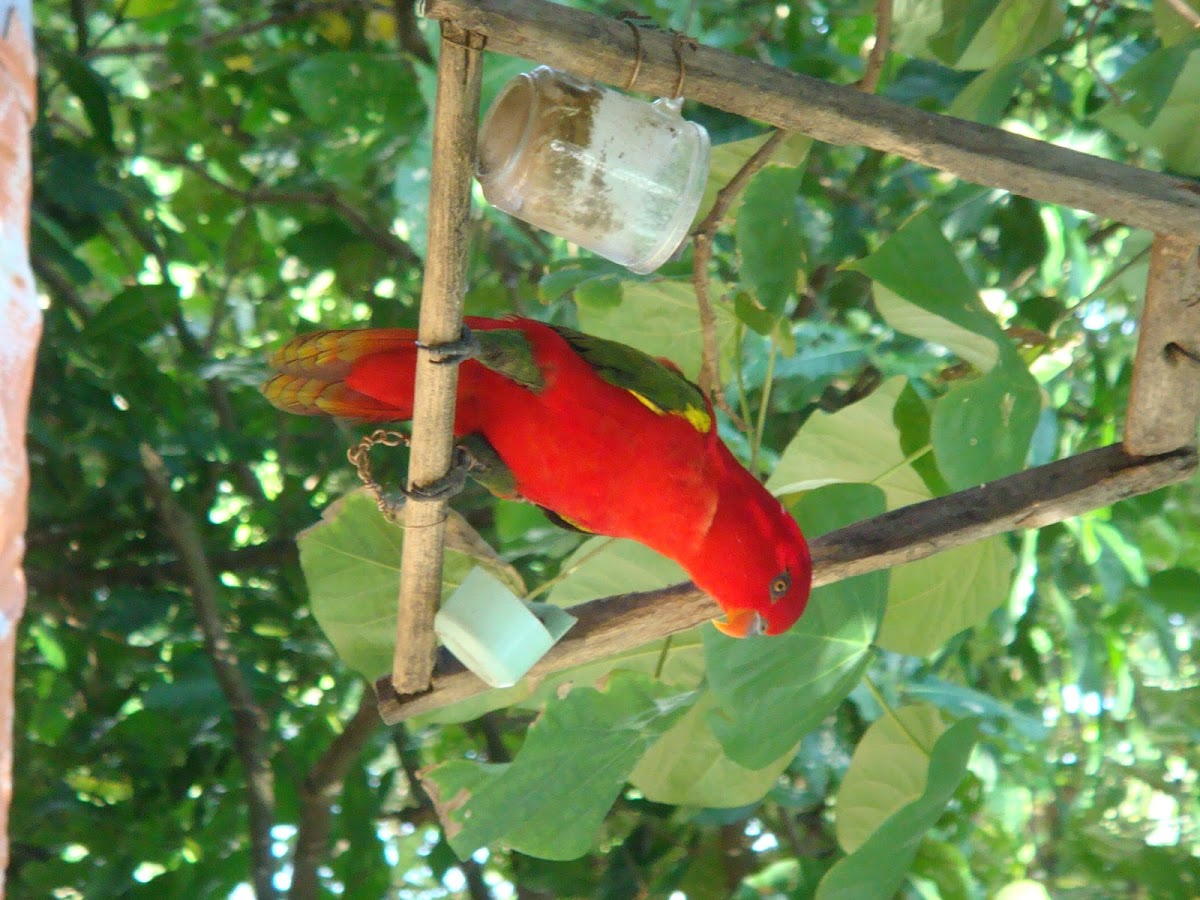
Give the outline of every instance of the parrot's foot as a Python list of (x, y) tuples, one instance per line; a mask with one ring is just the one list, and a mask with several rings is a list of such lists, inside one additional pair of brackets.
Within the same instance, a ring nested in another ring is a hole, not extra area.
[(465, 485), (468, 472), (471, 467), (471, 461), (467, 452), (460, 447), (455, 447), (451, 466), (447, 474), (426, 485), (415, 485), (403, 492), (406, 497), (419, 500), (448, 500), (462, 491)]
[(438, 344), (427, 344), (417, 341), (416, 345), (430, 354), (431, 361), (437, 364), (448, 364), (457, 363), (479, 356), (481, 351), (480, 343), (470, 328), (464, 323), (462, 327), (461, 335), (457, 340)]

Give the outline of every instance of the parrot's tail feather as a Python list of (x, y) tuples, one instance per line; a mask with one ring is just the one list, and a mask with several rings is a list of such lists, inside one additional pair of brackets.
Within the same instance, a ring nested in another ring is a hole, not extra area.
[(416, 352), (414, 331), (402, 329), (363, 329), (356, 330), (319, 331), (296, 337), (270, 355), (269, 363), (278, 373), (262, 386), (261, 391), (273, 405), (287, 412), (306, 415), (326, 415), (374, 421), (404, 420), (411, 417), (414, 367)]
[(270, 354), (268, 361), (271, 367), (281, 373), (330, 381), (340, 380), (350, 373), (356, 361), (366, 356), (382, 353), (396, 352), (402, 355), (413, 353), (417, 333), (410, 329), (359, 329), (318, 331), (298, 336)]
[(282, 373), (268, 380), (261, 388), (262, 393), (276, 407), (286, 412), (303, 415), (324, 415), (375, 421), (403, 420), (409, 417), (410, 410), (402, 410), (356, 391), (341, 382), (333, 382)]

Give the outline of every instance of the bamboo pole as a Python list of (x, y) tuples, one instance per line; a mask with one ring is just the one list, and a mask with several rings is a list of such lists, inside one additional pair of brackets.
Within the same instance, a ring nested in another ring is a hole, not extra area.
[[(432, 146), (427, 254), (418, 328), (419, 342), (426, 346), (453, 342), (461, 336), (463, 300), (465, 292), (471, 188), (480, 97), (483, 38), (443, 22)], [(406, 501), (400, 589), (392, 679), (396, 692), (415, 693), (428, 689), (435, 655), (433, 619), (441, 592), (447, 502), (443, 499), (413, 499)], [(411, 453), (408, 476), (409, 488), (430, 485), (447, 474), (452, 463), (454, 410), (457, 384), (457, 365), (434, 362), (429, 350), (420, 349), (416, 363)]]
[[(842, 86), (797, 74), (752, 59), (702, 45), (684, 52), (686, 96), (708, 105), (834, 144), (867, 146), (948, 172), (973, 183), (993, 186), (1042, 201), (1085, 210), (1119, 222), (1200, 241), (1200, 183), (1146, 171), (965, 120), (927, 112)], [(636, 90), (671, 97), (680, 72), (669, 32), (640, 29), (641, 61), (639, 66), (633, 30), (626, 23), (543, 0), (427, 0), (425, 16), (455, 23), (487, 37), (489, 49), (526, 58), (617, 86), (625, 86), (636, 69)]]
[[(816, 587), (930, 556), (938, 552), (1011, 530), (1041, 527), (1190, 477), (1197, 469), (1197, 453), (1193, 447), (1150, 458), (1129, 456), (1122, 445), (1113, 445), (1016, 474), (984, 485), (899, 509), (818, 537), (811, 542)], [(534, 667), (529, 676), (535, 682), (549, 674), (632, 649), (703, 623), (721, 612), (714, 601), (689, 583), (649, 592), (626, 594), (591, 601), (571, 608), (578, 621), (560, 642)], [(389, 724), (462, 701), (489, 688), (446, 653), (439, 661), (430, 692), (413, 697), (398, 697), (385, 677), (375, 684), (382, 717)]]
[(1146, 293), (1130, 392), (1124, 441), (1129, 451), (1141, 455), (1161, 453), (1196, 443), (1200, 409), (1200, 248), (1193, 242), (1158, 234), (1153, 244)]

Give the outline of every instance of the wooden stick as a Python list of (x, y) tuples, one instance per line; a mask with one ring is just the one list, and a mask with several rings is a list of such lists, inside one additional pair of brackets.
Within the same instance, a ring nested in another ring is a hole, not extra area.
[[(758, 61), (701, 45), (687, 55), (684, 91), (689, 99), (831, 143), (867, 146), (940, 169), (974, 183), (988, 185), (1047, 202), (1085, 210), (1126, 224), (1200, 240), (1200, 185), (1193, 181), (1138, 169), (965, 120), (927, 112), (855, 90), (783, 70)], [(425, 14), (487, 36), (489, 49), (526, 58), (617, 86), (625, 84), (637, 59), (633, 33), (626, 23), (540, 0), (427, 0)], [(637, 83), (640, 90), (670, 97), (680, 73), (668, 33), (642, 28), (640, 39), (642, 51)]]
[[(1146, 459), (1129, 456), (1122, 445), (1112, 445), (951, 495), (908, 506), (818, 537), (811, 543), (816, 587), (914, 560), (1010, 530), (1041, 527), (1188, 478), (1197, 468), (1197, 454), (1193, 447)], [(689, 583), (650, 592), (626, 594), (592, 601), (570, 608), (579, 621), (529, 674), (535, 682), (549, 674), (632, 649), (702, 623), (721, 613), (714, 601)], [(416, 696), (398, 697), (385, 677), (375, 684), (382, 716), (389, 724), (473, 697), (489, 688), (446, 654), (439, 661), (431, 692)]]
[(1146, 294), (1129, 398), (1124, 442), (1130, 452), (1142, 455), (1161, 453), (1195, 443), (1200, 416), (1200, 249), (1192, 242), (1158, 234), (1153, 242)]
[[(418, 332), (421, 345), (453, 342), (461, 336), (463, 299), (465, 293), (470, 202), (482, 69), (482, 38), (444, 22), (439, 63), (432, 150), (427, 253)], [(433, 619), (441, 593), (447, 501), (413, 498), (406, 502), (400, 590), (392, 679), (397, 693), (416, 693), (429, 687), (435, 652)], [(434, 363), (428, 350), (420, 349), (416, 363), (409, 487), (428, 485), (447, 475), (452, 461), (452, 430), (457, 382), (457, 365)]]

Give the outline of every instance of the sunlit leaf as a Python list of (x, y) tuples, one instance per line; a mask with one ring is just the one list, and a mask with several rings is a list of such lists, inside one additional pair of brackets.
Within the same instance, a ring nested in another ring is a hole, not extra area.
[(601, 688), (576, 687), (565, 698), (550, 702), (541, 717), (530, 727), (521, 750), (510, 765), (491, 765), (460, 761), (445, 762), (423, 773), (422, 780), (436, 804), (449, 842), (462, 860), (479, 848), (499, 842), (527, 854), (548, 859), (574, 859), (592, 848), (601, 822), (641, 755), (684, 714), (697, 697), (694, 691), (683, 692), (637, 673), (615, 672)]
[(1132, 68), (1115, 86), (1123, 98), (1121, 102), (1109, 102), (1096, 115), (1096, 120), (1123, 138), (1139, 145), (1157, 148), (1170, 167), (1181, 173), (1200, 175), (1200, 130), (1194, 126), (1200, 113), (1200, 48), (1194, 40), (1153, 51)]
[(876, 722), (860, 744), (850, 768), (856, 771), (847, 810), (839, 800), (838, 817), (848, 814), (860, 824), (851, 827), (853, 853), (839, 861), (821, 880), (815, 900), (861, 900), (866, 897), (890, 898), (899, 887), (926, 831), (938, 820), (965, 773), (967, 761), (975, 741), (977, 721), (964, 718), (947, 729), (931, 724), (920, 707), (913, 711), (900, 710), (900, 723), (888, 715)]
[[(370, 679), (390, 671), (395, 641), (395, 623), (404, 530), (384, 518), (367, 492), (360, 490), (347, 495), (327, 509), (321, 521), (297, 536), (301, 563), (309, 589), (314, 616), (345, 663)], [(442, 598), (452, 594), (477, 561), (448, 548), (443, 573)], [(492, 572), (504, 579), (503, 569)]]
[(794, 748), (787, 751), (776, 760), (760, 769), (749, 769), (728, 758), (708, 725), (708, 713), (715, 703), (711, 693), (707, 693), (668, 731), (645, 754), (630, 775), (630, 780), (650, 801), (713, 808), (739, 807), (757, 801), (774, 785), (794, 754)]
[(840, 482), (876, 484), (886, 492), (889, 509), (928, 499), (931, 495), (919, 474), (912, 468), (900, 446), (900, 434), (893, 422), (893, 411), (905, 385), (904, 378), (892, 378), (867, 397), (835, 413), (816, 412), (787, 446), (767, 483), (768, 489), (777, 494), (789, 494)]
[(798, 220), (797, 192), (804, 174), (803, 170), (771, 166), (756, 174), (747, 188), (743, 204), (738, 214), (736, 234), (740, 282), (765, 310), (777, 316), (782, 313), (785, 302), (795, 291), (797, 275), (804, 260), (804, 236)]
[(920, 656), (930, 654), (958, 632), (982, 623), (1007, 598), (1016, 559), (1001, 535), (941, 552), (921, 560), (897, 566), (892, 570), (887, 607), (878, 638), (879, 645), (885, 649)]
[(983, 377), (966, 380), (955, 385), (934, 406), (931, 430), (932, 443), (939, 469), (951, 487), (960, 490), (1011, 474), (1023, 468), (1041, 409), (1041, 391), (1036, 381), (1017, 358), (1011, 365), (999, 366)]

